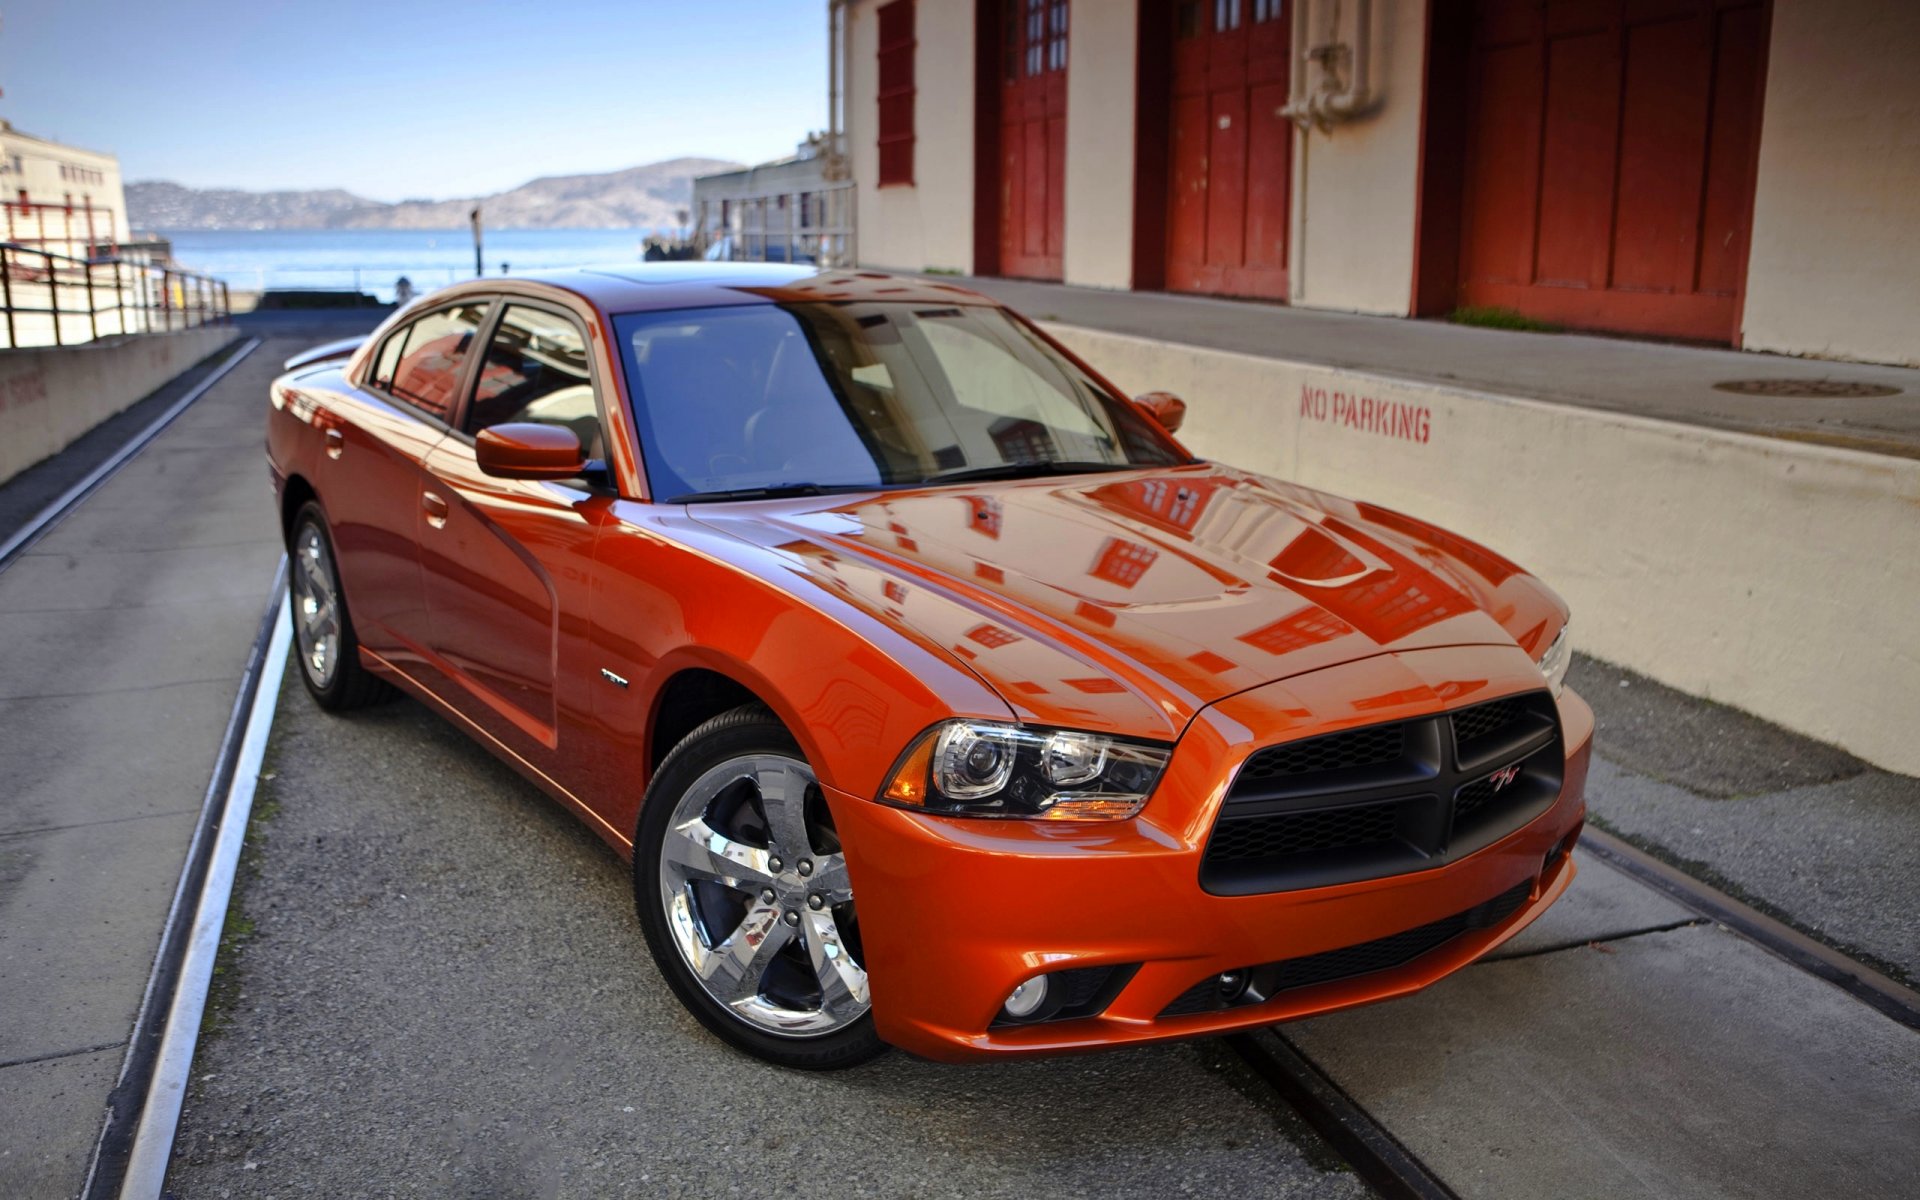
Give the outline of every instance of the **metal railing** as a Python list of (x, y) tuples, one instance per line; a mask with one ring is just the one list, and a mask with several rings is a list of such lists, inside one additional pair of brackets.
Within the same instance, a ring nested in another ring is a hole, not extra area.
[(13, 243), (0, 243), (0, 308), (4, 313), (5, 348), (75, 345), (108, 336), (178, 330), (229, 319), (230, 308), (227, 285), (218, 279), (166, 266), (138, 263), (116, 258), (80, 258)]
[(0, 200), (0, 221), (4, 226), (0, 239), (8, 243), (32, 246), (44, 250), (76, 256), (99, 256), (96, 247), (112, 247), (121, 238), (114, 212), (107, 208), (95, 208), (89, 196), (81, 204), (36, 202), (21, 200)]

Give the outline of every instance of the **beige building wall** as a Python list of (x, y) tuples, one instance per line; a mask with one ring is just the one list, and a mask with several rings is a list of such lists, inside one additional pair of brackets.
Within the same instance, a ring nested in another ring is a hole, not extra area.
[[(1293, 247), (1289, 284), (1293, 304), (1303, 307), (1394, 316), (1408, 315), (1411, 307), (1427, 6), (1419, 0), (1371, 0), (1371, 55), (1374, 107), (1368, 115), (1295, 137)], [(1341, 40), (1351, 39), (1356, 5), (1352, 0), (1297, 0), (1308, 6), (1309, 46), (1330, 34), (1336, 14), (1341, 24)]]
[(1773, 14), (1743, 326), (1743, 345), (1749, 349), (1920, 366), (1920, 4), (1910, 0), (1846, 0), (1842, 3), (1777, 0)]
[(89, 235), (84, 208), (90, 203), (93, 210), (92, 240), (98, 243), (124, 241), (130, 234), (118, 159), (108, 154), (71, 147), (22, 133), (0, 120), (0, 199), (18, 203), (24, 190), (30, 204), (73, 205), (73, 218), (63, 223), (49, 214), (43, 233), (39, 216), (22, 221), (18, 216), (11, 230), (0, 220), (0, 236), (33, 244), (40, 238), (72, 240), (72, 248), (51, 244), (46, 248), (62, 253), (81, 252)]
[(1064, 277), (1068, 284), (1126, 290), (1133, 285), (1132, 268), (1139, 0), (1100, 0), (1074, 5), (1068, 49)]
[(847, 9), (846, 135), (856, 189), (857, 255), (861, 264), (903, 270), (943, 269), (969, 272), (973, 270), (975, 105), (975, 7), (972, 0), (916, 0), (914, 184), (878, 187), (877, 0), (855, 0)]

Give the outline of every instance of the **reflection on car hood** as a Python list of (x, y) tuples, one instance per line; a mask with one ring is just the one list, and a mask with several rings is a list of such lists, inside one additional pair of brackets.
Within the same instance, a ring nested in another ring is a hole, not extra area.
[(1519, 568), (1472, 543), (1396, 513), (1210, 464), (1176, 468), (692, 509), (701, 522), (779, 553), (817, 582), (881, 621), (945, 648), (994, 686), (1024, 720), (1172, 738), (1207, 703), (1275, 680), (1384, 652), (1452, 645), (1520, 645), (1536, 655), (1565, 615), (1558, 597)]

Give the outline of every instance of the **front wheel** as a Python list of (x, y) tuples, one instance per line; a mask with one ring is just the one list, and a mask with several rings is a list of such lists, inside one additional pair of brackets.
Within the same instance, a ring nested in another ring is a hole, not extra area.
[(305, 687), (323, 709), (344, 711), (382, 702), (397, 694), (389, 684), (371, 674), (359, 661), (358, 644), (346, 605), (324, 511), (311, 500), (297, 512), (289, 545), (289, 588), (296, 647)]
[(842, 1069), (869, 1060), (886, 1049), (874, 1030), (857, 920), (844, 854), (814, 774), (791, 735), (768, 708), (754, 704), (714, 717), (673, 749), (648, 789), (635, 844), (634, 881), (639, 917), (653, 957), (677, 997), (705, 1027), (735, 1047), (777, 1065), (806, 1069)]

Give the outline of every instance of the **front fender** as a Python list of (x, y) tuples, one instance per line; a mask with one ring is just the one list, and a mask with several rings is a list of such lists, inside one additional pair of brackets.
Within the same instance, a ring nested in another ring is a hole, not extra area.
[[(616, 743), (645, 750), (668, 681), (687, 668), (710, 670), (734, 681), (766, 703), (792, 731), (822, 783), (841, 792), (873, 797), (895, 759), (912, 738), (937, 721), (955, 716), (1010, 721), (1014, 713), (997, 693), (936, 645), (873, 618), (833, 590), (761, 549), (711, 533), (674, 510), (622, 503), (621, 522), (599, 538), (592, 609), (596, 657), (631, 683), (627, 689), (599, 691), (595, 717)], [(630, 811), (607, 814), (618, 828), (631, 828), (638, 806), (637, 789), (628, 789)]]

